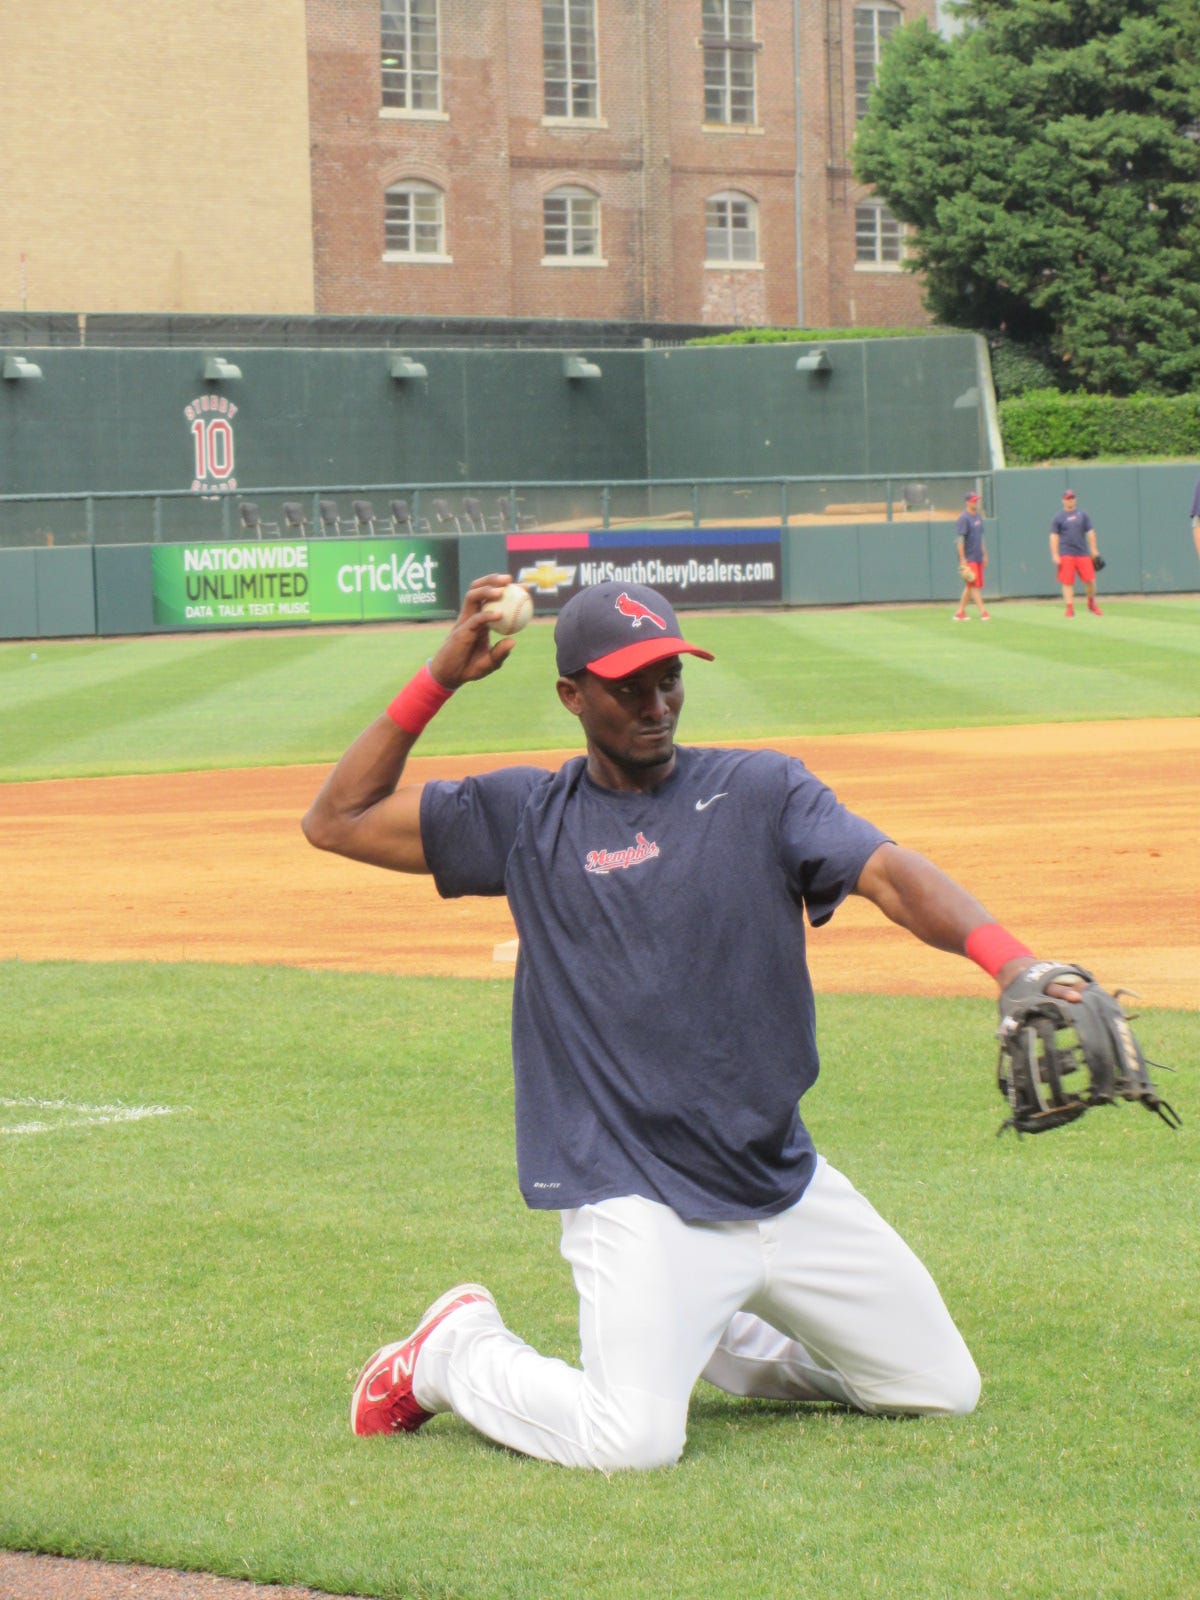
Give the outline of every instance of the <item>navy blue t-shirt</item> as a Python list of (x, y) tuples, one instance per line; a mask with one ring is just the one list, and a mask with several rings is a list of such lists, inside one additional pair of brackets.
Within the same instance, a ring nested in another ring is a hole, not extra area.
[(1059, 534), (1058, 557), (1075, 556), (1086, 556), (1090, 554), (1086, 534), (1094, 527), (1087, 512), (1080, 508), (1073, 511), (1061, 511), (1052, 518), (1051, 530)]
[(956, 539), (962, 541), (964, 559), (973, 562), (983, 561), (984, 537), (984, 522), (982, 516), (965, 511), (960, 514), (956, 526)]
[(885, 834), (847, 810), (800, 762), (776, 752), (680, 747), (671, 777), (650, 793), (616, 792), (594, 783), (580, 755), (554, 773), (523, 766), (424, 786), (420, 823), (426, 858), (442, 896), (507, 894), (520, 938), (512, 1021), (518, 1166), (522, 1194), (533, 1208), (567, 1209), (631, 1193), (665, 1203), (686, 1219), (744, 1219), (777, 1214), (801, 1196), (816, 1163), (812, 1140), (799, 1118), (798, 1101), (818, 1076), (814, 1005), (806, 960), (804, 912), (815, 927), (833, 915)]

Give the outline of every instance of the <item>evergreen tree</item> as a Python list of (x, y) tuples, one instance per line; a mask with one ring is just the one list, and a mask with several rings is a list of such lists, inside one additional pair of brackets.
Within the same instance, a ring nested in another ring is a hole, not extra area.
[(856, 175), (875, 186), (895, 214), (917, 228), (912, 264), (925, 275), (927, 305), (940, 320), (1052, 349), (1068, 385), (1112, 393), (1200, 389), (1200, 0), (960, 0), (967, 28), (947, 42), (919, 22), (898, 29), (884, 54), (868, 111), (859, 126), (854, 152)]

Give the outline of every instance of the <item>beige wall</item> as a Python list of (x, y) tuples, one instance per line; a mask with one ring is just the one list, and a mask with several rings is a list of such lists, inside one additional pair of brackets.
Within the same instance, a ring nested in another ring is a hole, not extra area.
[(0, 5), (0, 309), (54, 311), (306, 313), (314, 309), (312, 230), (304, 0), (54, 0), (53, 4)]

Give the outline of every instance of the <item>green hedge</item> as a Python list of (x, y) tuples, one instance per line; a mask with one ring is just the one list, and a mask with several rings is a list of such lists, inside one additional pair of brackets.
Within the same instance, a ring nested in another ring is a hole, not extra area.
[(840, 340), (864, 340), (868, 339), (926, 337), (963, 331), (955, 329), (927, 327), (917, 328), (841, 328), (820, 330), (810, 329), (767, 327), (751, 327), (724, 334), (694, 338), (687, 341), (688, 346), (771, 344), (791, 342), (814, 342), (825, 343)]
[(1044, 388), (998, 402), (999, 423), (1008, 464), (1023, 465), (1062, 459), (1185, 457), (1194, 459), (1200, 452), (1200, 393), (1173, 397), (1138, 395), (1128, 397), (1070, 394)]

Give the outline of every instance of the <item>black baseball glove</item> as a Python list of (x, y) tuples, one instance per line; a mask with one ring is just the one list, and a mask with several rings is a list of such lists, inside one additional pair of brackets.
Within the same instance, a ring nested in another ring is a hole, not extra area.
[[(1082, 967), (1042, 961), (1029, 968), (1005, 988), (1000, 998), (998, 1084), (1011, 1112), (999, 1131), (1014, 1127), (1019, 1134), (1052, 1130), (1078, 1118), (1090, 1107), (1122, 1099), (1141, 1102), (1174, 1129), (1181, 1119), (1158, 1095), (1148, 1073), (1146, 1061), (1120, 1002), (1121, 990), (1109, 995)], [(1060, 982), (1082, 988), (1081, 1001), (1071, 1004), (1046, 994), (1048, 986)]]
[(1093, 559), (1093, 563), (1094, 571), (1098, 572), (1103, 571), (1107, 564), (1103, 557), (1098, 554)]

